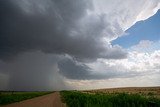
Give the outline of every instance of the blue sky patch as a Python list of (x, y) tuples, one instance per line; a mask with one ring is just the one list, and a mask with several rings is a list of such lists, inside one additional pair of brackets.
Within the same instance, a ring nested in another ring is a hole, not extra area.
[(139, 43), (141, 40), (145, 40), (156, 41), (160, 40), (160, 9), (155, 15), (144, 21), (140, 21), (138, 22), (126, 31), (127, 35), (120, 37), (113, 41), (112, 42), (113, 45), (117, 44), (125, 48), (128, 48)]

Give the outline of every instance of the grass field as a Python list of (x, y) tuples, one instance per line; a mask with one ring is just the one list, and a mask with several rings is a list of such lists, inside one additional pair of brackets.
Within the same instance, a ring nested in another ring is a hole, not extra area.
[(9, 103), (17, 102), (28, 99), (40, 96), (51, 93), (52, 92), (2, 92), (1, 90), (0, 95), (0, 105), (11, 104)]
[(135, 94), (139, 94), (143, 96), (147, 96), (145, 97), (150, 96), (151, 96), (155, 97), (160, 98), (160, 87), (126, 87), (122, 88), (114, 88), (104, 89), (90, 90), (85, 90), (81, 92), (88, 93), (101, 93), (105, 94), (110, 93), (122, 93)]
[[(92, 90), (88, 91), (62, 91), (61, 93), (63, 101), (64, 102), (66, 103), (68, 107), (160, 107), (160, 101), (159, 97), (157, 97), (152, 91), (152, 94), (149, 90), (149, 92), (145, 94), (141, 94), (144, 92), (138, 93), (140, 92), (134, 92), (130, 93), (126, 91), (119, 91), (109, 92), (105, 90), (106, 91), (98, 90)], [(122, 90), (121, 88), (120, 90)], [(142, 89), (141, 91), (143, 91)]]

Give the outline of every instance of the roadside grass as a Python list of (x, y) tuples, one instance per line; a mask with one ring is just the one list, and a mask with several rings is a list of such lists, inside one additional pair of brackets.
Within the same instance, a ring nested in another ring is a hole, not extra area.
[(92, 94), (84, 93), (76, 91), (62, 91), (61, 93), (63, 102), (67, 104), (68, 107), (160, 107), (160, 99), (159, 99), (155, 97), (149, 97), (151, 96), (146, 97), (139, 94), (135, 94), (119, 93), (111, 93), (105, 94), (100, 93)]
[(53, 92), (15, 92), (7, 91), (9, 92), (1, 91), (0, 94), (0, 105), (4, 105), (16, 102), (22, 101), (28, 99), (29, 99), (40, 96), (51, 93)]

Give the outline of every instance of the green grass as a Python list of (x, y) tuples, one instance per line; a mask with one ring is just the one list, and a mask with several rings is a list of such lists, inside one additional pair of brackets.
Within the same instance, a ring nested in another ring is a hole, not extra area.
[(40, 96), (51, 93), (52, 92), (0, 92), (0, 105), (3, 105), (12, 103), (17, 102), (28, 99)]
[(160, 107), (160, 99), (152, 97), (148, 97), (142, 96), (138, 94), (130, 94), (124, 93), (100, 94), (91, 94), (83, 93), (75, 91), (62, 91), (61, 93), (63, 101), (64, 102), (66, 103), (68, 107)]

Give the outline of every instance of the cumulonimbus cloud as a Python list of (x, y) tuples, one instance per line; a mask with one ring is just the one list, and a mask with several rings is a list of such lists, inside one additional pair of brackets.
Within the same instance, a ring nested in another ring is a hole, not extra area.
[[(104, 22), (102, 15), (98, 16), (91, 16), (87, 14), (87, 10), (92, 8), (91, 3), (85, 0), (79, 1), (75, 1), (71, 0), (67, 1), (63, 0), (62, 1), (50, 0), (44, 0), (46, 1), (39, 0), (33, 1), (29, 0), (23, 1), (24, 0), (18, 1), (13, 2), (13, 0), (9, 0), (7, 1), (0, 1), (1, 7), (1, 17), (0, 22), (1, 20), (0, 31), (0, 58), (3, 59), (15, 56), (17, 54), (29, 51), (35, 51), (39, 50), (46, 53), (61, 54), (68, 54), (78, 59), (87, 59), (106, 58), (113, 59), (126, 57), (126, 53), (122, 48), (115, 46), (113, 47), (103, 41), (101, 34), (102, 30), (106, 28)], [(112, 53), (117, 53), (116, 55)]]
[[(65, 85), (65, 83), (58, 73), (57, 74), (58, 68), (60, 74), (67, 78), (80, 80), (83, 79), (101, 79), (108, 78), (98, 74), (92, 74), (92, 68), (88, 69), (90, 68), (83, 61), (87, 60), (94, 61), (99, 58), (106, 59), (118, 59), (127, 58), (127, 54), (126, 50), (121, 47), (117, 45), (111, 45), (111, 41), (119, 37), (131, 26), (138, 21), (146, 19), (154, 14), (160, 8), (159, 0), (141, 0), (137, 1), (133, 0), (125, 0), (123, 1), (119, 0), (115, 1), (111, 0), (100, 0), (102, 1), (94, 0), (48, 0), (0, 0), (0, 58), (2, 62), (0, 65), (0, 73), (7, 75), (8, 76), (2, 76), (10, 78), (8, 86), (9, 84), (12, 89), (24, 89), (24, 87), (33, 87), (36, 83), (38, 88), (45, 87), (45, 89), (50, 87), (59, 83), (54, 81), (53, 84), (48, 76), (53, 75), (53, 78), (58, 78), (60, 84)], [(62, 56), (67, 54), (72, 57), (76, 61), (70, 60), (61, 60), (60, 63), (58, 59), (54, 62), (50, 61), (50, 57), (53, 60), (57, 59), (57, 56), (62, 55)], [(120, 75), (113, 72), (107, 77), (110, 78)], [(34, 81), (37, 73), (39, 75), (33, 83), (28, 83), (28, 78)], [(22, 79), (21, 83), (16, 84), (16, 79)], [(75, 63), (79, 61), (83, 64), (82, 65), (78, 65)], [(75, 74), (71, 75), (74, 69), (77, 70)], [(56, 55), (56, 58), (52, 58), (50, 54)], [(32, 65), (27, 65), (26, 61), (31, 64)], [(41, 85), (40, 82), (44, 84), (49, 83), (46, 85)], [(78, 74), (83, 74), (80, 78)], [(41, 78), (44, 78), (44, 81), (41, 81)], [(39, 63), (39, 61), (43, 62), (44, 59), (44, 63)], [(39, 56), (36, 60), (35, 56)], [(15, 69), (8, 69), (12, 67)], [(30, 57), (31, 54), (34, 58)], [(17, 59), (21, 57), (21, 60)], [(53, 70), (52, 67), (56, 67)], [(30, 69), (24, 69), (26, 68), (32, 68)], [(27, 60), (28, 56), (30, 58)], [(35, 66), (37, 62), (37, 66)], [(22, 74), (21, 76), (18, 74)], [(17, 68), (13, 67), (16, 66)]]
[(154, 14), (158, 10), (159, 6), (158, 0), (151, 1), (147, 0), (147, 1), (142, 0), (137, 3), (133, 0), (122, 2), (120, 6), (118, 1), (102, 1), (72, 0), (65, 1), (65, 0), (58, 1), (54, 0), (33, 0), (15, 0), (17, 1), (10, 0), (5, 1), (0, 1), (1, 7), (0, 15), (1, 15), (0, 22), (1, 20), (0, 31), (0, 58), (5, 59), (27, 51), (35, 51), (39, 50), (46, 53), (63, 54), (68, 54), (78, 59), (93, 59), (102, 58), (113, 59), (126, 58), (126, 52), (122, 48), (115, 46), (111, 46), (109, 42), (123, 34), (125, 30), (131, 26), (137, 21), (142, 20)]

